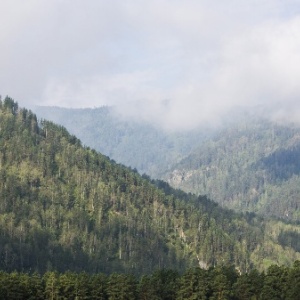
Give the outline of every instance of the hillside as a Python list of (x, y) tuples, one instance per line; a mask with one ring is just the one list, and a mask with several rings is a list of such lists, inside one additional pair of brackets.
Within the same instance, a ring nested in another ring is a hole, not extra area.
[(178, 188), (201, 195), (205, 194), (225, 207), (231, 208), (237, 211), (254, 212), (268, 216), (273, 216), (287, 220), (299, 221), (300, 165), (300, 144), (299, 140), (300, 129), (292, 125), (277, 124), (263, 119), (258, 112), (246, 112), (238, 108), (224, 117), (222, 126), (218, 129), (203, 129), (181, 132), (165, 132), (146, 123), (126, 120), (115, 114), (112, 108), (105, 107), (93, 109), (67, 109), (55, 107), (37, 107), (36, 111), (40, 117), (48, 118), (67, 127), (87, 145), (126, 165), (136, 169), (141, 173), (145, 173), (154, 178), (161, 178), (169, 182), (173, 187)]
[(268, 216), (274, 216), (288, 220), (300, 221), (300, 215), (300, 138), (300, 128), (292, 125), (286, 126), (274, 123), (258, 118), (252, 118), (223, 130), (211, 140), (205, 142), (195, 151), (172, 168), (164, 177), (174, 187), (198, 194), (205, 194), (224, 206), (240, 211), (256, 212)]
[(171, 268), (181, 270), (197, 265), (204, 267), (232, 263), (243, 272), (254, 267), (263, 269), (272, 263), (291, 265), (293, 261), (300, 258), (298, 239), (300, 230), (298, 226), (275, 221), (265, 221), (252, 214), (242, 215), (222, 208), (205, 197), (197, 197), (172, 188), (164, 181), (154, 181), (112, 161), (107, 157), (81, 145), (81, 141), (67, 132), (65, 128), (46, 121), (38, 125), (36, 116), (30, 111), (19, 108), (17, 103), (7, 97), (0, 105), (0, 270), (38, 271), (42, 273), (48, 270), (100, 272), (108, 273), (117, 272), (130, 272), (136, 274), (146, 274), (158, 268)]
[(91, 109), (71, 109), (56, 107), (46, 107), (38, 106), (34, 110), (38, 117), (52, 121), (65, 127), (73, 134), (77, 136), (84, 144), (108, 156), (118, 162), (136, 169), (142, 174), (145, 173), (149, 175), (153, 178), (159, 178), (163, 173), (189, 154), (194, 149), (208, 136), (212, 133), (212, 130), (205, 129), (180, 132), (181, 131), (167, 132), (162, 130), (146, 122), (140, 122), (133, 119), (131, 120), (125, 119), (118, 115), (112, 107), (103, 107)]

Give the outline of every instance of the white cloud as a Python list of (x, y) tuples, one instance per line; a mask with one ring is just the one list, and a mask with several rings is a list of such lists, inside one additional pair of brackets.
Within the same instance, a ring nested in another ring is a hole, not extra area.
[(300, 95), (299, 85), (297, 83), (297, 79), (300, 75), (300, 59), (299, 55), (300, 47), (300, 37), (298, 33), (300, 28), (300, 16), (289, 21), (280, 23), (274, 22), (268, 23), (252, 29), (244, 36), (240, 36), (225, 44), (220, 71), (217, 77), (221, 88), (237, 101), (254, 102), (267, 101), (267, 102), (288, 100), (295, 95)]
[(218, 122), (218, 117), (235, 105), (254, 105), (261, 104), (273, 107), (274, 115), (291, 115), (290, 105), (294, 107), (293, 114), (300, 109), (298, 77), (300, 72), (299, 50), (300, 46), (300, 4), (295, 0), (252, 0), (246, 1), (230, 0), (226, 1), (190, 0), (184, 1), (174, 0), (146, 1), (128, 0), (98, 1), (44, 0), (2, 0), (0, 4), (1, 17), (0, 36), (0, 94), (9, 94), (24, 105), (37, 104), (79, 107), (106, 105), (117, 105), (122, 113), (131, 117), (138, 117), (161, 124), (168, 128), (185, 127), (189, 128), (209, 121)]

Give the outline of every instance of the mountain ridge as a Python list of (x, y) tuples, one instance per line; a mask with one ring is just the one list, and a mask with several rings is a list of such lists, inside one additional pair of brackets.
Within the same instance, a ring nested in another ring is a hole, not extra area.
[[(136, 169), (141, 173), (145, 173), (153, 178), (159, 178), (164, 171), (170, 168), (176, 162), (178, 162), (187, 155), (209, 135), (214, 131), (209, 129), (204, 130), (178, 131), (170, 132), (164, 131), (147, 122), (140, 122), (136, 120), (122, 117), (114, 111), (114, 107), (101, 107), (92, 109), (88, 108), (84, 109), (75, 109), (56, 107), (45, 107), (37, 106), (34, 110), (39, 118), (43, 118), (64, 126), (71, 132), (80, 138), (84, 144), (96, 149), (102, 153), (119, 162)], [(79, 122), (82, 126), (77, 126)]]

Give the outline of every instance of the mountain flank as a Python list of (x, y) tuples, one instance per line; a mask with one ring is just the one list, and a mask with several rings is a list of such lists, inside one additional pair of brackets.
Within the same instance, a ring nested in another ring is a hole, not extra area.
[(142, 174), (144, 173), (154, 178), (159, 178), (166, 170), (171, 169), (174, 164), (178, 163), (200, 145), (204, 139), (212, 134), (213, 130), (207, 128), (188, 131), (181, 131), (167, 132), (160, 129), (152, 124), (122, 117), (115, 111), (114, 107), (102, 107), (91, 109), (76, 109), (56, 107), (46, 107), (39, 106), (34, 109), (39, 118), (50, 120), (67, 128), (71, 133), (75, 135), (86, 145), (97, 150), (118, 162), (136, 169)]
[(300, 130), (298, 125), (277, 123), (263, 118), (261, 112), (246, 112), (241, 109), (237, 109), (225, 116), (221, 127), (212, 129), (202, 128), (193, 131), (177, 132), (165, 132), (146, 123), (123, 119), (114, 112), (113, 108), (106, 107), (94, 109), (66, 109), (55, 107), (37, 107), (36, 111), (40, 117), (48, 118), (67, 127), (72, 132), (79, 136), (84, 143), (118, 161), (152, 177), (163, 179), (175, 188), (180, 188), (187, 192), (191, 192), (200, 195), (206, 195), (224, 207), (244, 212), (253, 212), (266, 216), (273, 216), (284, 220), (298, 222), (300, 218), (300, 200), (299, 196), (300, 176)]
[(174, 187), (198, 194), (205, 194), (222, 205), (240, 211), (255, 212), (267, 216), (275, 216), (284, 220), (300, 221), (300, 162), (300, 128), (296, 126), (279, 124), (258, 118), (253, 118), (225, 129), (213, 138), (205, 142), (196, 150), (176, 165), (163, 177)]
[(291, 265), (293, 261), (300, 258), (298, 245), (295, 241), (300, 232), (298, 225), (272, 220), (265, 220), (253, 214), (239, 214), (221, 207), (206, 197), (189, 194), (172, 188), (166, 182), (139, 175), (136, 171), (119, 164), (90, 148), (82, 146), (81, 142), (64, 128), (46, 120), (38, 122), (36, 115), (29, 110), (19, 107), (15, 101), (6, 97), (0, 104), (0, 268), (6, 271), (37, 271), (41, 273), (53, 270), (61, 272), (70, 271), (102, 272), (106, 273), (121, 272), (144, 274), (160, 268), (170, 268), (182, 270), (195, 265), (205, 267), (228, 264), (233, 264), (242, 272), (255, 267), (263, 269), (274, 263)]

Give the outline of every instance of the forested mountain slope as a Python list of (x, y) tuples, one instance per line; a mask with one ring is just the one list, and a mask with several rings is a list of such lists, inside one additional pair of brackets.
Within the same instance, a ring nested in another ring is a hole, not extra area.
[(36, 110), (41, 117), (45, 117), (65, 126), (81, 138), (85, 144), (94, 148), (123, 164), (136, 168), (141, 173), (145, 173), (155, 178), (163, 178), (176, 188), (202, 195), (206, 194), (211, 198), (225, 206), (240, 211), (248, 211), (295, 221), (299, 221), (300, 193), (300, 129), (292, 125), (281, 125), (266, 120), (252, 112), (246, 112), (239, 109), (228, 114), (223, 121), (223, 129), (208, 130), (203, 128), (198, 130), (173, 133), (165, 132), (145, 123), (125, 120), (116, 115), (111, 108), (105, 107), (94, 109), (66, 109), (54, 107), (37, 107)]
[(252, 118), (224, 130), (212, 139), (204, 143), (193, 153), (179, 163), (164, 177), (172, 186), (198, 194), (205, 194), (225, 206), (240, 211), (251, 211), (270, 216), (275, 216), (289, 220), (300, 221), (300, 127), (281, 125), (257, 118)]
[(205, 197), (198, 197), (173, 189), (163, 181), (150, 181), (146, 176), (142, 177), (137, 173), (82, 145), (76, 137), (69, 134), (65, 128), (46, 121), (38, 125), (36, 116), (30, 111), (21, 108), (10, 98), (5, 98), (0, 105), (0, 268), (7, 271), (18, 270), (46, 272), (45, 270), (103, 272), (131, 272), (137, 274), (150, 272), (157, 268), (170, 268), (182, 270), (195, 265), (206, 266), (233, 263), (241, 270), (247, 270), (254, 266), (260, 269), (272, 263), (290, 264), (300, 257), (297, 241), (299, 227), (274, 221), (266, 221), (249, 214), (245, 216), (223, 209)]
[(141, 173), (145, 173), (154, 178), (159, 178), (161, 174), (185, 157), (200, 144), (202, 140), (213, 131), (206, 129), (186, 131), (166, 132), (146, 122), (142, 122), (134, 120), (125, 119), (118, 115), (112, 107), (103, 107), (91, 109), (71, 109), (56, 107), (40, 107), (34, 109), (39, 118), (43, 118), (64, 126), (73, 134), (77, 136), (84, 144), (100, 152), (121, 163), (136, 169)]

